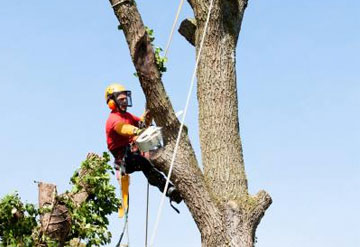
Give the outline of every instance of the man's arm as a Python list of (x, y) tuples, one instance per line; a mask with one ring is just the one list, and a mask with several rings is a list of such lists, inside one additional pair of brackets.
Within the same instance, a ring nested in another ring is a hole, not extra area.
[(115, 126), (114, 128), (115, 130), (119, 135), (131, 137), (139, 135), (141, 132), (141, 130), (137, 127), (130, 124), (126, 124), (122, 122), (118, 122)]

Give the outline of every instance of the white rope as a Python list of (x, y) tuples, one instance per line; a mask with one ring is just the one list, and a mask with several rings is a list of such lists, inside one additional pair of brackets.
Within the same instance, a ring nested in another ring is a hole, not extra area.
[[(168, 40), (165, 50), (164, 55), (164, 57), (167, 57), (168, 52), (170, 45), (171, 44), (174, 32), (180, 14), (184, 3), (184, 0), (181, 0), (179, 5), (177, 11), (172, 27)], [(110, 6), (113, 8), (130, 0), (121, 0), (116, 3)]]
[(175, 19), (174, 20), (170, 34), (168, 40), (164, 55), (164, 57), (167, 57), (167, 54), (172, 40), (175, 28), (181, 11), (184, 1), (185, 0), (181, 0), (179, 5), (178, 8)]
[(180, 140), (181, 134), (183, 129), (184, 123), (186, 117), (189, 104), (192, 92), (198, 66), (201, 55), (201, 53), (203, 45), (207, 31), (208, 24), (210, 17), (211, 12), (213, 5), (213, 0), (210, 0), (210, 3), (207, 17), (199, 49), (197, 56), (196, 62), (192, 76), (190, 87), (188, 93), (183, 115), (175, 146), (172, 158), (170, 165), (170, 168), (167, 176), (167, 180), (165, 186), (162, 196), (158, 211), (154, 229), (152, 235), (150, 243), (150, 247), (153, 247), (154, 242), (157, 231), (164, 202), (165, 198), (166, 191), (167, 191), (175, 159)]
[(145, 232), (145, 247), (149, 246), (148, 245), (147, 243), (148, 241), (148, 217), (149, 213), (148, 215), (149, 211), (149, 181), (147, 184), (147, 195), (146, 210), (146, 217)]
[[(130, 247), (130, 242), (129, 227), (129, 223), (127, 219), (127, 226), (126, 230), (127, 236), (127, 247)], [(128, 215), (127, 216), (128, 218)]]

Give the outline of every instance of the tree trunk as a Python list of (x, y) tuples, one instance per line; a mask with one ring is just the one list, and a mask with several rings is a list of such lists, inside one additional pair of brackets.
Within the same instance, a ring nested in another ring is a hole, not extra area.
[[(199, 110), (200, 142), (204, 173), (199, 169), (196, 158), (185, 128), (182, 135), (171, 179), (179, 190), (195, 221), (201, 234), (202, 246), (230, 246), (253, 247), (256, 229), (266, 210), (271, 205), (271, 198), (265, 191), (261, 191), (255, 196), (248, 195), (248, 189), (239, 130), (235, 51), (244, 11), (247, 5), (247, 0), (215, 0), (197, 72)], [(152, 159), (156, 167), (165, 172), (168, 171), (180, 124), (174, 113), (173, 109), (165, 91), (156, 63), (153, 49), (144, 27), (141, 17), (133, 0), (110, 0), (111, 4), (123, 30), (129, 47), (130, 53), (151, 112), (157, 125), (163, 127), (164, 142), (165, 146), (153, 155)], [(194, 11), (195, 20), (184, 20), (179, 30), (196, 49), (197, 55), (203, 33), (209, 4), (209, 0), (188, 0)]]
[[(208, 27), (206, 39), (202, 51), (200, 61), (197, 73), (198, 82), (199, 122), (201, 150), (206, 182), (216, 200), (221, 201), (226, 201), (232, 199), (237, 199), (243, 194), (247, 194), (247, 182), (245, 174), (241, 143), (239, 132), (237, 92), (235, 68), (235, 56), (236, 40), (232, 35), (226, 32), (222, 22), (216, 20), (220, 17), (213, 13)], [(200, 37), (204, 33), (202, 21), (198, 21), (196, 44), (198, 52)]]

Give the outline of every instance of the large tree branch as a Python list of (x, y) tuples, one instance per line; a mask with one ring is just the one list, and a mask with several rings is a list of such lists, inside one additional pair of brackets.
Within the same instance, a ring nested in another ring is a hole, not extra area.
[(151, 42), (146, 31), (140, 15), (133, 0), (128, 1), (120, 0), (110, 0), (110, 2), (114, 8), (115, 14), (124, 32), (125, 36), (130, 52), (131, 57), (139, 77), (140, 83), (146, 98), (148, 107), (157, 125), (163, 127), (163, 134), (166, 143), (170, 137), (171, 139), (175, 129), (179, 127), (179, 122), (175, 115), (172, 105), (167, 95), (162, 82), (160, 73), (156, 64), (155, 56)]

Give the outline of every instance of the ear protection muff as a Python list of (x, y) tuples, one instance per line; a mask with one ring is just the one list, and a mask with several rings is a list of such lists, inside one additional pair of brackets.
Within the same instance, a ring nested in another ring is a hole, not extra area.
[(111, 95), (108, 95), (107, 99), (107, 103), (108, 107), (112, 110), (116, 110), (118, 105), (117, 104), (115, 100), (115, 98), (113, 94), (109, 94)]
[(107, 104), (108, 104), (108, 106), (111, 110), (115, 110), (117, 107), (116, 102), (112, 99), (110, 99)]
[[(132, 105), (131, 96), (131, 92), (129, 91), (123, 91), (121, 92), (115, 92), (107, 95), (107, 103), (108, 107), (112, 110), (121, 109), (120, 106), (122, 106), (131, 107)], [(125, 93), (124, 92), (126, 93), (127, 98), (126, 102), (123, 102), (119, 103), (116, 99), (121, 93)], [(130, 100), (130, 104), (128, 103)]]

